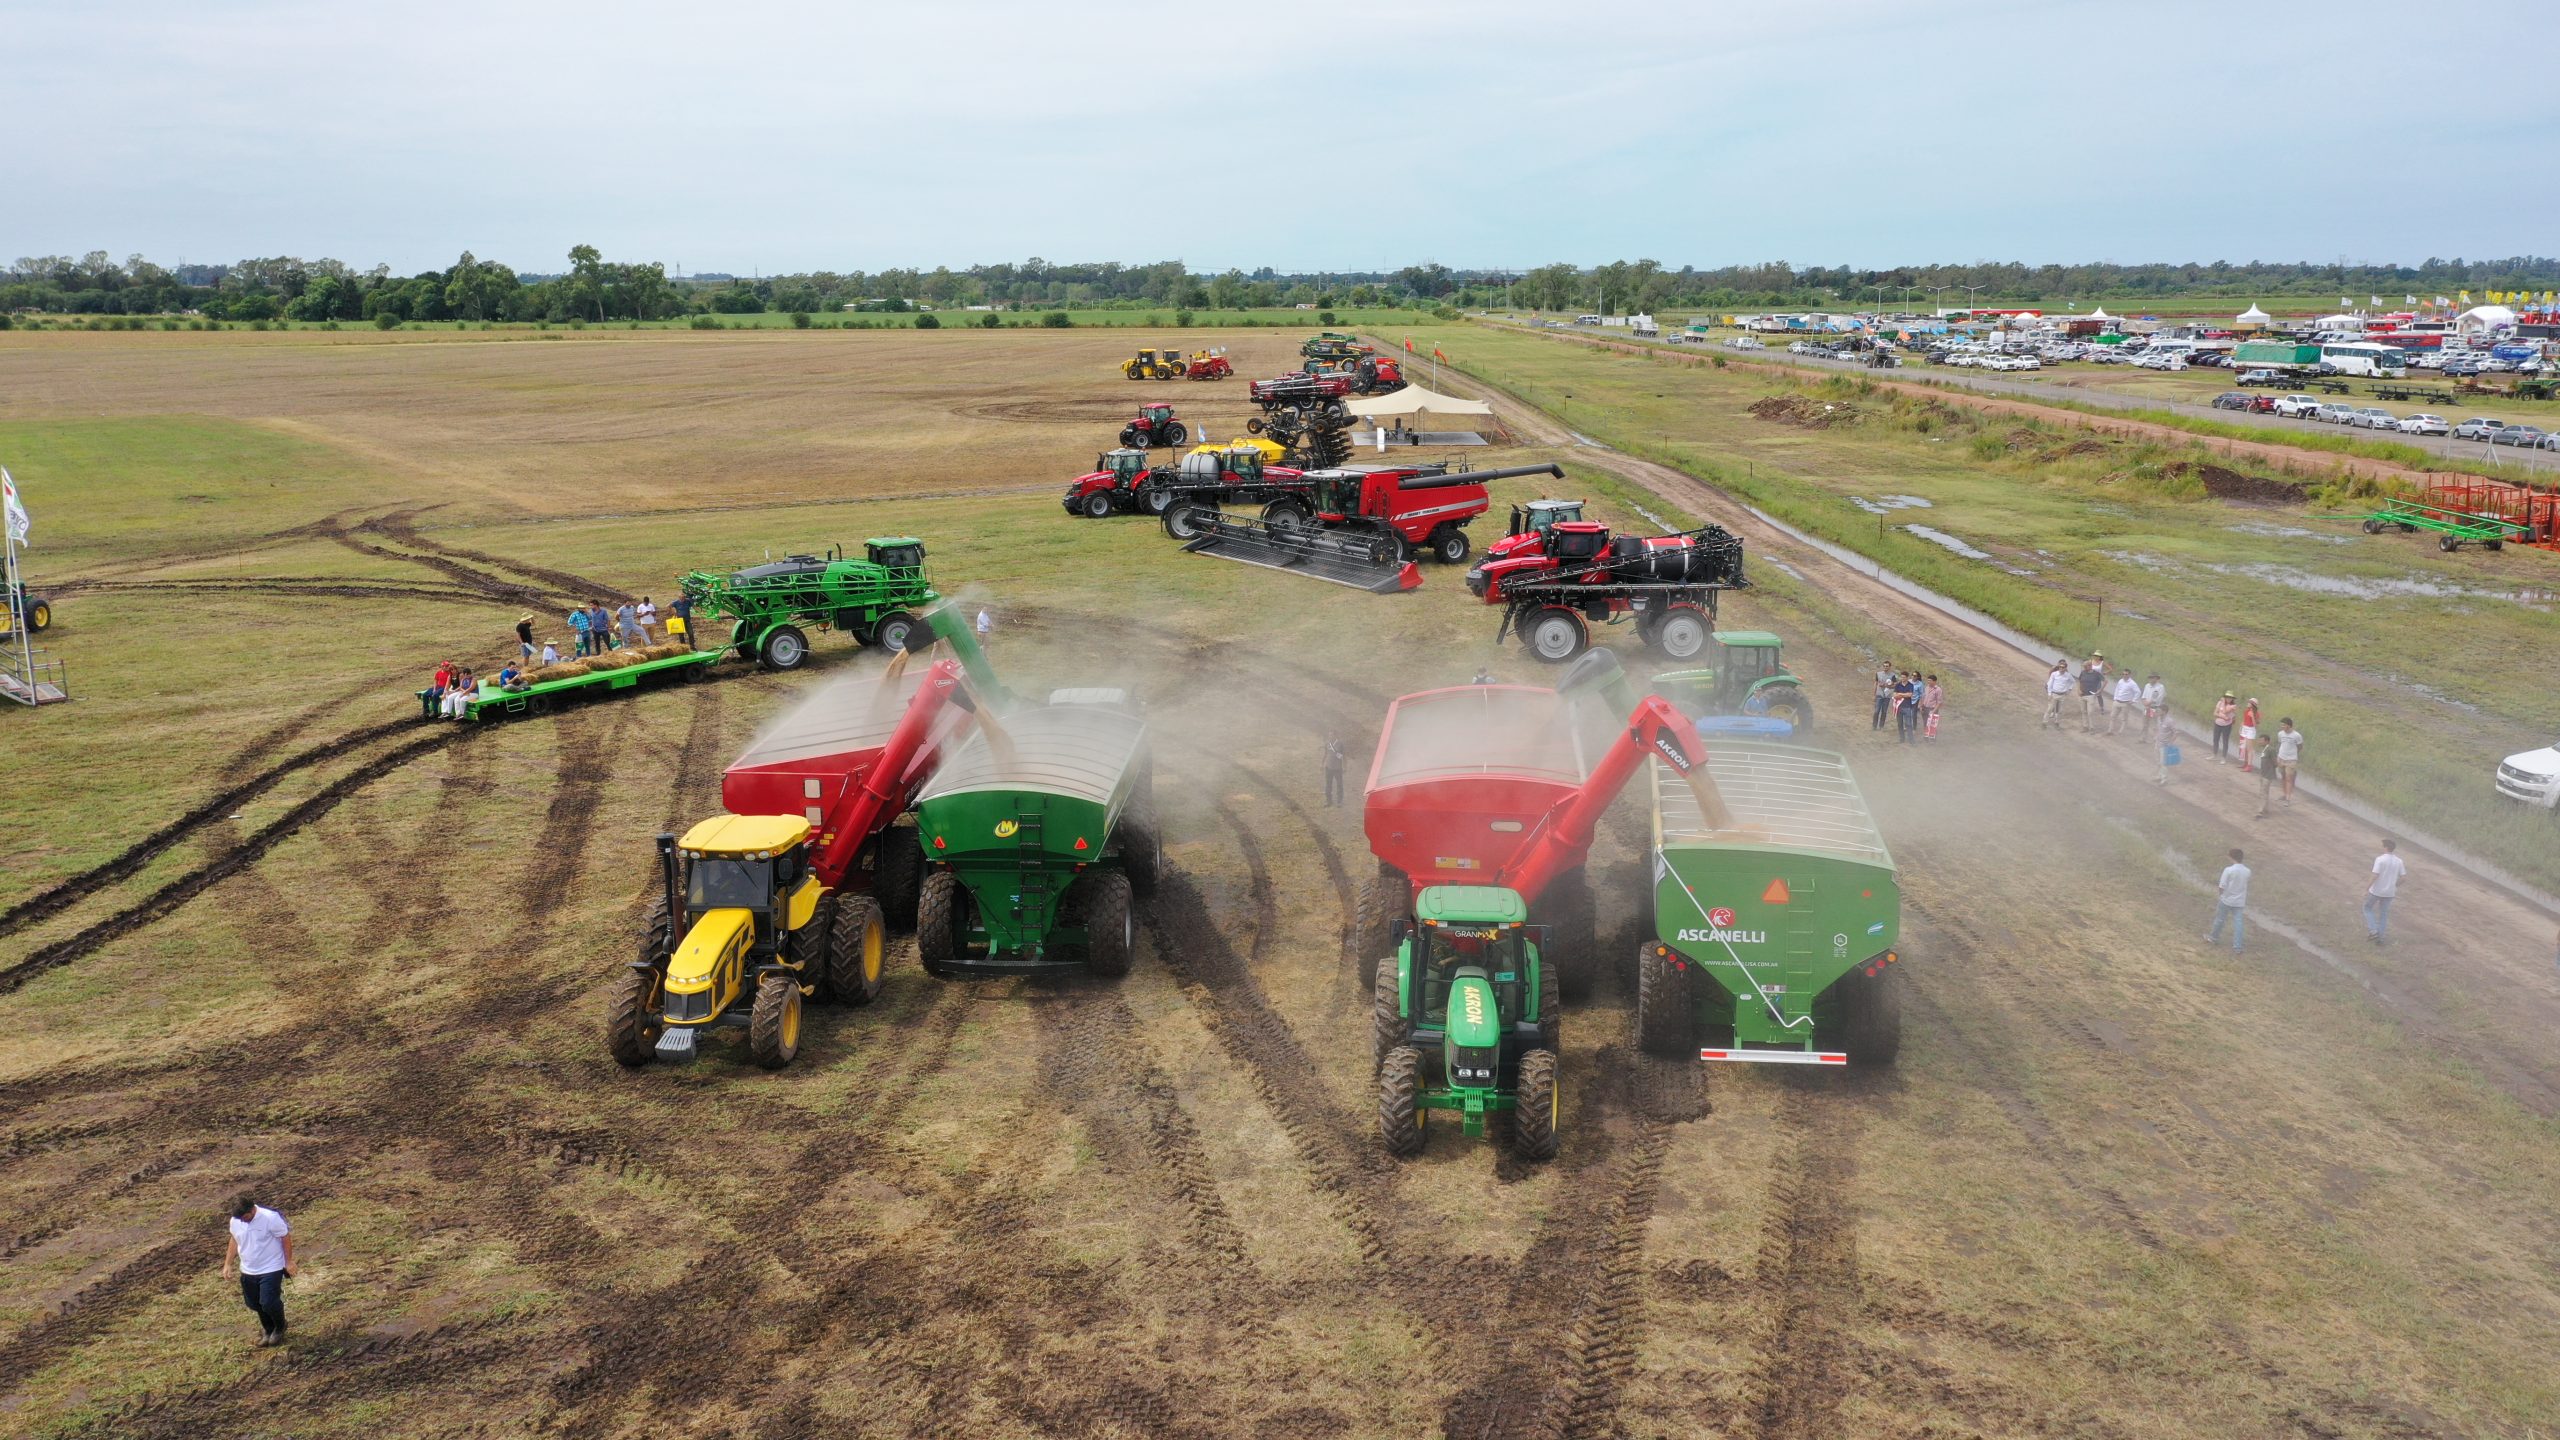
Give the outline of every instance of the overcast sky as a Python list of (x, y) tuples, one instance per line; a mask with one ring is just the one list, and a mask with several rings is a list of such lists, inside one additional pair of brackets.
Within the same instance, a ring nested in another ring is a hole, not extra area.
[(1465, 268), (1654, 257), (1673, 267), (1767, 260), (1871, 266), (1934, 260), (2471, 259), (2560, 249), (2560, 87), (2547, 80), (2560, 3), (2269, 5), (2230, 0), (1798, 0), (1645, 5), (1498, 0), (1124, 4), (951, 0), (368, 4), (248, 0), (0, 0), (0, 252), (145, 254), (164, 263), (287, 253), (420, 270), (468, 250), (530, 270), (562, 269), (571, 244), (703, 272), (1179, 257), (1195, 268), (1383, 269), (1427, 259)]

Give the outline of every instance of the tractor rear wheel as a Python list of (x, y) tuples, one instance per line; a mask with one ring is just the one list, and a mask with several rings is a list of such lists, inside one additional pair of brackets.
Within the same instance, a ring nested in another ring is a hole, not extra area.
[(1519, 1065), (1511, 1132), (1515, 1152), (1525, 1159), (1541, 1161), (1552, 1159), (1559, 1149), (1560, 1087), (1557, 1052), (1541, 1048), (1525, 1052)]
[(924, 877), (920, 887), (915, 933), (920, 963), (927, 973), (940, 977), (950, 974), (953, 963), (960, 958), (961, 943), (959, 938), (962, 901), (957, 877), (949, 870), (936, 870)]
[(1190, 437), (1190, 431), (1181, 421), (1170, 422), (1160, 433), (1162, 445), (1172, 447), (1181, 447)]
[(1374, 985), (1376, 973), (1395, 948), (1393, 925), (1404, 913), (1410, 898), (1410, 884), (1401, 876), (1378, 876), (1363, 883), (1358, 894), (1352, 937), (1363, 985)]
[(1665, 1058), (1678, 1058), (1691, 1048), (1693, 1010), (1688, 973), (1662, 954), (1658, 942), (1646, 941), (1639, 946), (1637, 956), (1636, 1036), (1641, 1051)]
[(890, 651), (907, 651), (915, 646), (920, 631), (926, 627), (912, 614), (902, 610), (894, 610), (884, 614), (875, 622), (869, 643)]
[(782, 970), (760, 977), (750, 1017), (749, 1044), (751, 1059), (764, 1070), (779, 1070), (789, 1064), (799, 1050), (802, 996), (796, 977)]
[(1562, 663), (1578, 656), (1589, 644), (1588, 625), (1577, 612), (1563, 606), (1547, 606), (1534, 611), (1520, 629), (1524, 644), (1537, 658), (1548, 663)]
[(1760, 693), (1761, 712), (1769, 717), (1787, 720), (1799, 735), (1811, 730), (1814, 722), (1813, 708), (1808, 696), (1799, 687), (1789, 684), (1773, 684)]
[(1548, 960), (1546, 952), (1542, 947), (1538, 993), (1538, 1027), (1541, 1048), (1561, 1053), (1562, 973), (1559, 967)]
[(1410, 1044), (1411, 1021), (1400, 1012), (1400, 966), (1383, 960), (1376, 964), (1373, 982), (1373, 1075), (1383, 1066), (1386, 1059), (1395, 1049)]
[(1839, 984), (1841, 1042), (1851, 1064), (1864, 1068), (1890, 1067), (1897, 1058), (1901, 1035), (1901, 989), (1899, 964), (1878, 962), (1873, 975), (1863, 969), (1851, 971)]
[(1134, 950), (1134, 923), (1131, 881), (1126, 874), (1117, 870), (1089, 872), (1078, 884), (1083, 891), (1083, 923), (1088, 935), (1086, 966), (1091, 973), (1111, 977), (1125, 976), (1129, 972)]
[(658, 1001), (660, 985), (658, 971), (627, 967), (615, 983), (609, 997), (605, 1036), (609, 1052), (617, 1063), (634, 1069), (650, 1062), (657, 1041), (664, 1028)]
[(835, 898), (828, 945), (827, 986), (835, 1003), (856, 1006), (869, 1005), (880, 993), (885, 975), (886, 923), (878, 902), (867, 895), (844, 895)]
[(1652, 640), (1665, 655), (1673, 660), (1684, 661), (1694, 659), (1705, 650), (1711, 637), (1707, 623), (1695, 609), (1679, 608), (1668, 612), (1653, 629)]
[(1465, 563), (1471, 552), (1471, 544), (1465, 531), (1457, 526), (1443, 524), (1432, 537), (1430, 543), (1432, 553), (1441, 563), (1455, 565)]
[(1595, 905), (1585, 872), (1578, 868), (1556, 877), (1538, 903), (1539, 913), (1548, 927), (1549, 941), (1542, 949), (1542, 958), (1555, 967), (1564, 998), (1578, 1000), (1588, 995), (1596, 966), (1597, 930)]
[(871, 889), (887, 924), (899, 930), (914, 930), (918, 921), (918, 898), (924, 878), (925, 860), (917, 832), (912, 825), (891, 825), (879, 834)]
[(795, 626), (783, 625), (771, 630), (762, 640), (759, 659), (765, 668), (776, 671), (789, 671), (797, 668), (806, 661), (809, 649), (805, 634)]
[(1389, 1152), (1402, 1158), (1420, 1154), (1425, 1142), (1425, 1113), (1421, 1106), (1421, 1052), (1411, 1046), (1393, 1048), (1380, 1063), (1378, 1077), (1378, 1114), (1381, 1137)]
[(1100, 519), (1109, 517), (1113, 510), (1109, 492), (1097, 491), (1086, 496), (1082, 503), (1082, 512), (1089, 518)]

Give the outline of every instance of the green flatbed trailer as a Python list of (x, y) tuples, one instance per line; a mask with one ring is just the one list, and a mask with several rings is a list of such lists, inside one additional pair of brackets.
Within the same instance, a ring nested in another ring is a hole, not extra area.
[(1024, 973), (1079, 968), (1106, 975), (1125, 975), (1135, 948), (1134, 897), (1153, 891), (1157, 851), (1147, 726), (1120, 690), (1055, 691), (1047, 704), (988, 719), (944, 763), (917, 800), (917, 834), (929, 867), (919, 905), (918, 944), (922, 967), (935, 976)]
[(1900, 1044), (1900, 895), (1894, 863), (1842, 756), (1788, 745), (1727, 741), (1713, 747), (1707, 768), (1734, 821), (1731, 829), (1710, 830), (1688, 785), (1658, 768), (1654, 790), (1654, 933), (1637, 952), (1639, 1045), (1658, 1056), (1696, 1053), (1705, 1061), (1877, 1065), (1892, 1064)]
[[(727, 651), (714, 648), (599, 670), (556, 680), (536, 680), (517, 690), (502, 690), (484, 684), (465, 708), (465, 718), (474, 721), (492, 721), (520, 715), (541, 715), (562, 704), (669, 680), (696, 681), (707, 677), (710, 667), (725, 658)], [(420, 692), (423, 705), (427, 692)]]
[(2378, 534), (2387, 529), (2407, 533), (2426, 531), (2437, 534), (2439, 548), (2450, 553), (2467, 543), (2480, 544), (2484, 549), (2499, 550), (2506, 542), (2530, 543), (2534, 537), (2530, 527), (2498, 517), (2452, 509), (2419, 501), (2397, 498), (2386, 500), (2381, 508), (2365, 517), (2360, 526), (2366, 534)]
[(941, 600), (927, 578), (924, 543), (913, 537), (873, 537), (859, 558), (832, 547), (827, 556), (795, 555), (728, 573), (696, 571), (684, 575), (679, 584), (694, 606), (696, 622), (715, 615), (734, 621), (728, 645), (742, 656), (773, 670), (792, 670), (807, 660), (809, 627), (832, 628), (850, 635), (860, 644), (902, 649), (922, 640), (924, 622), (914, 613)]

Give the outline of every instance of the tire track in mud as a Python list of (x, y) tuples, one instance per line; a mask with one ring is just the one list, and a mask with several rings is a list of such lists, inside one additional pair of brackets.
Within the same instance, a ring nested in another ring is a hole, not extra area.
[(395, 748), (367, 762), (325, 786), (215, 859), (164, 885), (143, 900), (64, 939), (46, 945), (0, 971), (0, 994), (12, 993), (41, 974), (82, 959), (106, 943), (161, 919), (229, 876), (236, 874), (367, 786), (422, 757), (484, 733), (479, 727), (457, 727)]
[[(559, 600), (608, 600), (617, 604), (634, 601), (637, 597), (614, 586), (576, 573), (431, 540), (418, 532), (413, 523), (422, 510), (408, 509), (367, 520), (354, 528), (361, 532), (380, 535), (397, 543), (413, 547), (450, 564), (482, 567), (484, 571), (511, 572), (554, 588)], [(492, 583), (513, 585), (501, 575), (485, 575), (481, 578)], [(421, 563), (436, 564), (436, 560), (421, 559)]]
[(220, 581), (101, 581), (77, 582), (55, 588), (55, 594), (108, 593), (171, 593), (204, 596), (279, 596), (293, 599), (334, 598), (370, 600), (399, 599), (441, 603), (512, 608), (521, 601), (469, 589), (443, 589), (386, 582), (278, 579), (270, 581)]
[(1847, 1194), (1857, 1180), (1857, 1147), (1866, 1122), (1865, 1105), (1845, 1102), (1875, 1093), (1876, 1080), (1853, 1072), (1850, 1076), (1773, 1076), (1787, 1087), (1778, 1110), (1785, 1129), (1750, 1287), (1774, 1313), (1773, 1326), (1744, 1384), (1751, 1433), (1766, 1440), (1826, 1440), (1840, 1433), (1840, 1401), (1854, 1382), (1850, 1332), (1861, 1309), (1857, 1219)]
[(416, 723), (405, 719), (366, 726), (304, 751), (208, 798), (111, 859), (60, 882), (0, 913), (0, 937), (57, 913), (143, 868), (153, 859), (208, 825), (225, 822), (230, 814), (291, 775), (390, 736), (414, 731)]

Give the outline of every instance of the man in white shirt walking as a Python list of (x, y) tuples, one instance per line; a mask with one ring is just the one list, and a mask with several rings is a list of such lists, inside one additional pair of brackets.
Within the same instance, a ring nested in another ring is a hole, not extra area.
[[(2119, 673), (2113, 685), (2111, 697), (2113, 703), (2107, 732), (2110, 736), (2119, 733), (2129, 724), (2137, 720), (2136, 710), (2141, 698), (2141, 687), (2128, 669)], [(2140, 739), (2144, 732), (2140, 724), (2135, 724), (2135, 733)]]
[(2378, 946), (2386, 940), (2388, 914), (2399, 882), (2406, 874), (2406, 865), (2396, 854), (2396, 840), (2386, 838), (2382, 843), (2382, 853), (2376, 857), (2371, 868), (2371, 880), (2362, 902), (2362, 909), (2370, 940)]
[(2064, 703), (2074, 692), (2076, 687), (2065, 660), (2057, 660), (2047, 678), (2045, 687), (2047, 702), (2040, 728), (2062, 728)]
[(2226, 921), (2230, 923), (2232, 952), (2236, 955), (2244, 952), (2245, 908), (2251, 871), (2245, 864), (2242, 849), (2234, 848), (2229, 851), (2230, 864), (2222, 871), (2218, 881), (2217, 906), (2211, 927), (2205, 935), (2208, 944), (2218, 942)]
[(293, 1244), (286, 1221), (279, 1212), (256, 1204), (252, 1197), (244, 1195), (233, 1205), (222, 1272), (227, 1279), (237, 1270), (244, 1304), (261, 1318), (262, 1330), (261, 1347), (279, 1345), (285, 1340), (286, 1324), (281, 1282), (294, 1274)]

